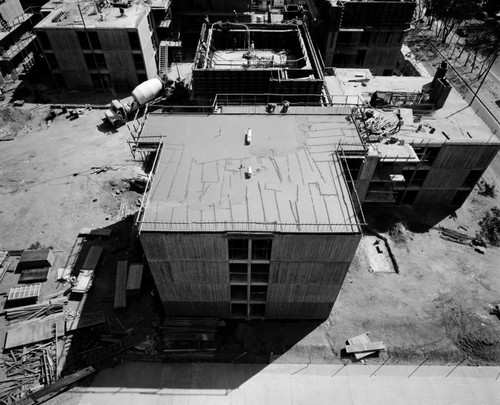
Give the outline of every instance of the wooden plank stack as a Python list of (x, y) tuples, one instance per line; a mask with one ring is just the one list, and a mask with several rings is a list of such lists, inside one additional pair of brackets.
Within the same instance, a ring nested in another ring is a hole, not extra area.
[(115, 294), (114, 305), (114, 309), (126, 308), (126, 297), (127, 275), (127, 271), (128, 265), (126, 260), (124, 261), (118, 261), (117, 265), (116, 282)]
[(345, 350), (347, 354), (351, 354), (355, 356), (356, 360), (360, 360), (366, 357), (376, 353), (387, 349), (382, 341), (375, 342), (371, 342), (369, 336), (369, 332), (368, 332), (349, 339), (348, 339), (346, 343)]
[(8, 320), (10, 324), (38, 318), (43, 318), (49, 315), (62, 312), (65, 304), (68, 302), (68, 297), (65, 296), (45, 301), (41, 303), (19, 307), (10, 308), (5, 310), (6, 319)]
[(440, 237), (445, 240), (451, 241), (457, 243), (467, 245), (471, 245), (472, 237), (464, 233), (456, 231), (443, 227), (439, 227), (439, 229), (441, 233)]

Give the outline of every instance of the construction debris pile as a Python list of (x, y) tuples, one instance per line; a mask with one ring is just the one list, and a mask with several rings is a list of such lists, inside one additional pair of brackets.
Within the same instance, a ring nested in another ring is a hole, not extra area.
[(21, 399), (29, 393), (37, 390), (56, 381), (59, 375), (56, 358), (56, 346), (54, 342), (42, 344), (37, 344), (27, 348), (11, 350), (7, 353), (2, 355), (0, 365), (5, 369), (6, 379), (0, 381), (0, 403), (12, 403)]
[(42, 302), (41, 303), (20, 307), (16, 307), (8, 309), (5, 309), (5, 315), (7, 320), (11, 326), (21, 322), (37, 318), (42, 319), (47, 316), (63, 312), (64, 306), (68, 303), (68, 299), (67, 295), (62, 297)]

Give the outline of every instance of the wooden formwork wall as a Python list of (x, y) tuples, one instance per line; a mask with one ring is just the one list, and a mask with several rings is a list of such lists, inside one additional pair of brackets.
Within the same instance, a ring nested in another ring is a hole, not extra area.
[(49, 41), (68, 88), (87, 90), (93, 87), (87, 67), (76, 32), (72, 29), (57, 28), (59, 29), (54, 29), (40, 30), (46, 32)]
[(269, 84), (269, 80), (271, 76), (271, 71), (259, 70), (250, 70), (246, 71), (236, 70), (199, 70), (193, 70), (192, 83), (193, 81), (193, 90), (196, 96), (214, 97), (217, 93), (221, 94), (226, 93), (244, 94), (245, 93), (264, 93), (268, 92)]
[(108, 70), (109, 70), (111, 82), (116, 85), (124, 87), (126, 84), (130, 90), (138, 84), (137, 73), (130, 46), (127, 30), (105, 29), (97, 31)]
[(312, 319), (323, 319), (327, 317), (337, 297), (348, 269), (361, 238), (361, 234), (326, 234), (324, 235), (276, 235), (273, 240), (267, 301), (266, 306), (266, 318), (275, 319), (293, 318)]
[[(323, 319), (327, 317), (337, 297), (361, 236), (357, 234), (289, 235), (274, 235), (273, 239), (265, 317), (271, 319)], [(139, 235), (166, 313), (170, 316), (208, 316), (231, 317), (228, 253), (228, 244), (226, 235), (213, 233), (197, 234), (161, 233), (145, 232)]]
[(370, 1), (372, 2), (346, 2), (343, 10), (341, 28), (352, 28), (369, 26), (376, 27), (384, 25), (389, 25), (389, 30), (396, 25), (408, 26), (412, 20), (416, 2), (389, 1), (385, 2)]
[(230, 299), (228, 253), (227, 239), (221, 234), (209, 234), (149, 233), (145, 232), (140, 235), (140, 239), (165, 310), (167, 316), (209, 316), (230, 317)]
[[(484, 171), (489, 165), (500, 149), (500, 145), (492, 143), (490, 144), (476, 144), (460, 145), (446, 144), (442, 146), (415, 200), (415, 205), (445, 206), (453, 204), (460, 205), (464, 202), (468, 194), (463, 186), (465, 180), (472, 170), (479, 171)], [(461, 198), (459, 202), (455, 199), (457, 192), (461, 192)], [(473, 191), (470, 186), (468, 192)]]

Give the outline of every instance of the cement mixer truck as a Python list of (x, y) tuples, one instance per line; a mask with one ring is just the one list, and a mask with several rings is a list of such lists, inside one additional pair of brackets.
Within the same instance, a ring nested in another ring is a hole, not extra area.
[(124, 124), (129, 116), (129, 114), (157, 98), (162, 97), (165, 90), (166, 85), (171, 84), (168, 82), (166, 83), (158, 78), (153, 78), (142, 83), (133, 90), (131, 95), (120, 100), (112, 100), (109, 109), (105, 111), (105, 119), (115, 127), (118, 127)]

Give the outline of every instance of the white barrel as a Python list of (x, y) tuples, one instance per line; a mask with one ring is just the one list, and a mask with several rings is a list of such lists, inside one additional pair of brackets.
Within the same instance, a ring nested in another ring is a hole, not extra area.
[(145, 104), (159, 96), (162, 92), (163, 86), (162, 82), (158, 78), (154, 78), (144, 82), (139, 85), (132, 91), (132, 95), (137, 101), (141, 105)]

